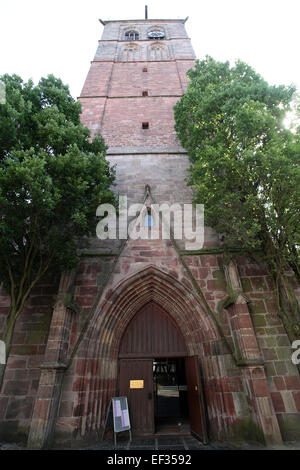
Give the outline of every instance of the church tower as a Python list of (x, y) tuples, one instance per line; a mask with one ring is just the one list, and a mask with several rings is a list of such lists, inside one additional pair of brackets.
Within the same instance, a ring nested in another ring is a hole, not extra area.
[[(289, 358), (290, 344), (275, 306), (274, 295), (266, 266), (255, 262), (240, 252), (224, 253), (218, 235), (206, 226), (203, 248), (195, 250), (187, 250), (182, 240), (168, 239), (146, 239), (100, 240), (95, 236), (89, 249), (82, 252), (81, 262), (74, 273), (62, 275), (36, 391), (28, 444), (33, 447), (77, 445), (97, 442), (104, 431), (107, 413), (111, 397), (127, 396), (133, 434), (150, 436), (159, 433), (191, 433), (204, 443), (214, 440), (258, 440), (265, 443), (278, 443), (300, 433), (299, 374)], [(108, 148), (107, 157), (116, 170), (116, 192), (128, 197), (128, 203), (189, 204), (192, 200), (191, 191), (185, 181), (189, 164), (188, 155), (177, 140), (174, 128), (173, 107), (184, 93), (188, 84), (187, 71), (193, 67), (195, 56), (182, 19), (144, 19), (140, 20), (101, 21), (104, 29), (79, 99), (82, 106), (82, 121), (94, 134), (100, 131)]]
[(117, 170), (117, 189), (120, 194), (126, 194), (131, 201), (139, 202), (143, 196), (145, 185), (149, 185), (158, 202), (163, 201), (190, 202), (190, 195), (184, 182), (188, 160), (185, 152), (176, 139), (174, 128), (173, 106), (184, 93), (188, 84), (187, 71), (193, 67), (195, 55), (185, 28), (185, 20), (127, 20), (123, 21), (101, 21), (104, 27), (103, 33), (80, 97), (82, 108), (82, 122), (89, 127), (92, 133), (100, 131), (108, 148), (108, 158)]

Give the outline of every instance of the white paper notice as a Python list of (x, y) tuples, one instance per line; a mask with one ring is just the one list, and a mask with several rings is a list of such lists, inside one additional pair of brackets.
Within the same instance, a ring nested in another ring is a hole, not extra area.
[(120, 400), (116, 400), (115, 403), (115, 415), (116, 417), (120, 417), (122, 413), (121, 410)]
[(129, 419), (128, 410), (126, 409), (124, 410), (123, 411), (123, 420), (122, 420), (123, 422), (125, 427), (129, 426)]
[(5, 346), (6, 348), (5, 342), (1, 340), (0, 343), (0, 364), (5, 364), (6, 362), (6, 350)]

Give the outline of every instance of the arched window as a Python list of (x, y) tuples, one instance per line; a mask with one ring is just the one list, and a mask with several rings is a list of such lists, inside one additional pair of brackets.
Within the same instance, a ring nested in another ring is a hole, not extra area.
[(132, 30), (125, 32), (125, 39), (128, 40), (139, 40), (139, 33), (136, 31)]
[(147, 227), (153, 227), (154, 225), (154, 221), (153, 217), (151, 213), (151, 209), (148, 207), (145, 213), (144, 218), (144, 226)]
[(120, 49), (119, 56), (121, 61), (135, 61), (138, 59), (139, 53), (139, 48), (136, 44), (132, 42), (133, 43), (126, 44)]
[(151, 45), (148, 49), (148, 60), (155, 60), (153, 61), (162, 60), (168, 60), (169, 58), (169, 54), (168, 49), (161, 44), (157, 43), (151, 44)]

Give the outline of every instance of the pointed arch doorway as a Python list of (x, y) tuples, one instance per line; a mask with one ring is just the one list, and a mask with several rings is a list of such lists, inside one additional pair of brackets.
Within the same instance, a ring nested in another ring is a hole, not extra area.
[(127, 326), (122, 337), (119, 350), (118, 391), (120, 396), (127, 396), (128, 400), (132, 429), (135, 434), (153, 434), (158, 432), (171, 433), (178, 432), (182, 429), (190, 430), (200, 441), (207, 442), (207, 425), (205, 417), (205, 408), (201, 377), (198, 358), (188, 355), (188, 351), (182, 334), (172, 317), (160, 306), (154, 302), (149, 302), (140, 309)]

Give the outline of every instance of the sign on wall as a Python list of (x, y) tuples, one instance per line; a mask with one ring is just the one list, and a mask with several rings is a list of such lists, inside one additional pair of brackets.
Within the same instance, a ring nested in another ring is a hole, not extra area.
[(130, 389), (143, 389), (144, 387), (144, 380), (130, 380)]

